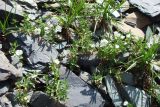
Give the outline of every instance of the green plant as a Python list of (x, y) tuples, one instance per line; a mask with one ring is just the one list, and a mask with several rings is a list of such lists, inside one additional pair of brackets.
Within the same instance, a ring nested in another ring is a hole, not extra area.
[(21, 24), (20, 23), (21, 26), (19, 30), (21, 32), (25, 33), (29, 35), (33, 33), (35, 28), (28, 17), (28, 15), (26, 14), (24, 14), (24, 18)]
[(16, 51), (19, 46), (18, 42), (16, 41), (10, 43), (11, 48), (10, 48), (9, 52), (11, 55), (15, 55), (16, 53)]
[(133, 104), (130, 103), (126, 106), (129, 107), (134, 107)]
[(99, 73), (94, 73), (92, 76), (92, 83), (96, 85), (96, 86), (100, 86), (102, 83), (103, 75)]
[(50, 69), (53, 76), (54, 76), (51, 80), (50, 77), (47, 75), (45, 75), (46, 85), (46, 93), (51, 97), (54, 99), (58, 100), (59, 101), (63, 101), (67, 99), (67, 93), (68, 85), (66, 80), (60, 80), (60, 76), (59, 72), (58, 65), (54, 64), (56, 63), (52, 63), (50, 65)]
[(51, 64), (50, 65), (50, 73), (52, 74), (42, 74), (35, 72), (30, 72), (23, 76), (23, 77), (20, 81), (16, 82), (16, 86), (15, 89), (17, 90), (16, 99), (19, 103), (23, 105), (27, 105), (29, 101), (28, 96), (28, 94), (29, 92), (38, 90), (40, 90), (36, 88), (38, 87), (34, 87), (40, 82), (39, 79), (40, 78), (41, 78), (45, 81), (45, 85), (41, 87), (43, 87), (45, 88), (45, 92), (52, 98), (59, 101), (63, 101), (67, 99), (67, 93), (68, 85), (66, 80), (60, 80), (59, 68), (57, 64), (53, 63)]
[(38, 75), (34, 72), (33, 73), (29, 73), (20, 80), (21, 81), (16, 82), (16, 88), (17, 92), (16, 95), (16, 99), (19, 103), (23, 105), (27, 105), (27, 104), (29, 101), (28, 97), (28, 93), (32, 91), (31, 90), (35, 88), (35, 84), (36, 80), (35, 80)]
[(9, 14), (8, 14), (4, 21), (0, 21), (0, 29), (1, 29), (3, 34), (6, 35), (7, 28), (8, 26), (8, 22)]
[[(3, 17), (3, 21), (1, 18), (0, 23), (0, 30), (2, 31), (3, 35), (4, 36), (8, 35), (10, 33), (9, 24), (9, 18), (11, 13), (13, 9), (13, 7), (8, 14), (8, 12), (5, 12), (4, 16)], [(6, 3), (5, 6), (5, 11), (7, 7), (6, 8)]]

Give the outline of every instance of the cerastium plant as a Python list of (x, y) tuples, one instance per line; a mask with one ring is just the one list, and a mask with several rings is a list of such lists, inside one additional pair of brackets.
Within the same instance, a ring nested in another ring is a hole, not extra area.
[(46, 94), (55, 100), (60, 101), (64, 101), (68, 98), (67, 97), (68, 84), (66, 80), (61, 80), (60, 77), (59, 64), (57, 60), (53, 63), (51, 63), (49, 69), (50, 67), (49, 73), (45, 74), (42, 74), (35, 71), (27, 71), (29, 72), (25, 75), (24, 75), (22, 79), (16, 83), (16, 89), (15, 87), (16, 91), (17, 89), (16, 98), (19, 103), (23, 105), (27, 105), (29, 102), (29, 97), (28, 93), (34, 91), (39, 91), (38, 84), (41, 83), (40, 78), (44, 81), (43, 85), (45, 86), (39, 86), (45, 90)]
[(44, 77), (46, 81), (46, 93), (54, 99), (58, 100), (59, 101), (65, 101), (67, 98), (67, 93), (68, 85), (66, 80), (60, 80), (60, 78), (59, 65), (58, 65), (55, 63), (51, 63), (50, 66), (50, 71), (52, 76), (53, 74), (53, 78), (51, 77), (48, 76), (50, 75), (45, 75)]

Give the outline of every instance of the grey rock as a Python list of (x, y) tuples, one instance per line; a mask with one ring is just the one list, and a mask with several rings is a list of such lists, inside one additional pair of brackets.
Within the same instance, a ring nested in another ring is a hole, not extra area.
[(9, 103), (11, 103), (13, 107), (23, 107), (21, 106), (20, 106), (16, 100), (16, 96), (15, 96), (14, 92), (9, 92), (5, 94), (5, 98), (6, 96), (9, 101)]
[(0, 51), (2, 49), (2, 45), (0, 41)]
[(60, 103), (55, 101), (55, 100), (52, 99), (44, 93), (40, 91), (35, 91), (37, 92), (34, 92), (30, 100), (30, 106), (33, 107), (66, 107), (64, 105), (60, 104)]
[(9, 83), (5, 81), (6, 82), (0, 82), (0, 96), (4, 95), (9, 89)]
[(60, 57), (62, 58), (61, 63), (66, 65), (68, 63), (69, 59), (69, 55), (71, 54), (69, 49), (65, 49), (61, 52)]
[(12, 56), (11, 57), (11, 64), (15, 66), (17, 68), (21, 68), (22, 67), (22, 63), (20, 61), (20, 57), (16, 55)]
[(152, 17), (158, 16), (160, 13), (160, 0), (152, 0), (154, 1), (150, 0), (144, 0), (146, 1), (142, 0), (129, 0), (130, 3), (136, 7), (143, 13)]
[(37, 69), (38, 65), (37, 67), (36, 65), (40, 64), (44, 65), (42, 64), (46, 64), (50, 62), (51, 62), (51, 61), (56, 59), (58, 54), (57, 50), (51, 46), (50, 47), (45, 44), (38, 44), (36, 40), (33, 44), (32, 42), (32, 47), (31, 48), (32, 52), (29, 56), (29, 61), (30, 59), (31, 64), (35, 65), (35, 66)]
[(0, 16), (1, 14), (2, 18), (5, 18), (4, 14), (5, 16), (5, 12), (9, 13), (13, 15), (13, 14), (17, 16), (14, 17), (19, 17), (17, 18), (22, 19), (23, 18), (23, 14), (22, 7), (18, 5), (18, 6), (13, 5), (13, 2), (12, 1), (8, 1), (6, 2), (2, 0), (0, 2)]
[(150, 96), (144, 91), (132, 86), (126, 85), (125, 84), (124, 88), (128, 94), (132, 103), (137, 107), (150, 107), (151, 105), (150, 106), (151, 102), (151, 96)]
[(21, 47), (24, 51), (24, 53), (26, 56), (28, 63), (31, 67), (35, 69), (39, 69), (41, 70), (45, 68), (47, 66), (45, 65), (51, 62), (51, 61), (56, 59), (58, 55), (58, 53), (56, 49), (55, 49), (53, 45), (48, 44), (43, 41), (40, 41), (39, 38), (33, 38), (30, 36), (22, 34), (13, 34), (16, 39), (21, 43)]
[(55, 2), (55, 0), (35, 0), (37, 4), (38, 3), (42, 3), (51, 2)]
[(67, 107), (103, 107), (104, 101), (99, 92), (95, 89), (90, 86), (80, 78), (73, 73), (72, 71), (68, 71), (68, 73), (66, 67), (61, 67), (61, 71), (60, 69), (61, 74), (61, 78), (63, 79), (67, 79), (69, 86), (68, 94), (68, 98), (66, 102), (65, 103)]
[(81, 68), (82, 70), (86, 71), (91, 74), (94, 74), (92, 73), (96, 72), (96, 68), (99, 64), (100, 63), (100, 59), (97, 58), (96, 53), (95, 53), (91, 55), (80, 55), (78, 59), (78, 64)]
[(129, 85), (135, 85), (134, 78), (133, 74), (132, 73), (124, 72), (123, 72), (121, 76), (122, 78), (122, 82)]
[(128, 52), (127, 52), (120, 54), (118, 57), (118, 58), (120, 61), (124, 61), (127, 60), (130, 55), (130, 53)]
[(109, 95), (112, 100), (113, 104), (117, 107), (121, 107), (123, 103), (123, 101), (119, 93), (118, 92), (117, 88), (114, 81), (111, 76), (107, 75), (105, 78), (105, 82), (107, 90)]
[(10, 78), (11, 79), (15, 80), (16, 79), (22, 76), (22, 72), (14, 67), (13, 65), (9, 63), (9, 61), (2, 51), (0, 51), (0, 60), (1, 58), (0, 63), (0, 81), (4, 81)]
[[(4, 16), (6, 12), (10, 13), (11, 14), (10, 18), (12, 19), (13, 18), (17, 18), (15, 19), (21, 20), (23, 18), (23, 14), (26, 13), (29, 15), (27, 16), (31, 16), (31, 15), (33, 16), (28, 18), (33, 19), (34, 19), (38, 16), (37, 11), (38, 7), (37, 9), (37, 4), (33, 1), (35, 0), (17, 0), (19, 1), (11, 0), (3, 1), (1, 0), (0, 3), (0, 15), (3, 16), (4, 19), (6, 16)], [(13, 16), (15, 17), (12, 17)]]
[(62, 42), (60, 43), (55, 45), (55, 49), (60, 50), (64, 49), (66, 47), (67, 43), (68, 42)]
[(9, 101), (9, 100), (4, 94), (1, 98), (0, 96), (0, 107), (13, 107), (11, 103), (11, 101)]

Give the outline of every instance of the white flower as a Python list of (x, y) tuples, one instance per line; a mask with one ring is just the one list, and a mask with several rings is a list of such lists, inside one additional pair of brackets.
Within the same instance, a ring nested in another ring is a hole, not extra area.
[(15, 54), (18, 56), (21, 56), (23, 53), (23, 51), (21, 50), (16, 50)]
[(131, 34), (127, 34), (126, 37), (129, 38), (131, 37)]
[(94, 48), (97, 46), (94, 44), (90, 44), (91, 47)]
[(124, 42), (124, 45), (127, 45), (127, 42)]
[(116, 30), (114, 33), (114, 36), (118, 38), (119, 37), (122, 35), (118, 32)]
[(112, 16), (113, 14), (116, 18), (119, 17), (120, 17), (120, 13), (118, 11), (114, 11), (113, 13), (112, 11)]
[(124, 37), (122, 34), (121, 39), (125, 39), (125, 35)]
[(120, 46), (116, 44), (115, 47), (117, 50)]
[(53, 24), (52, 23), (48, 21), (46, 24), (49, 26), (47, 27), (51, 27), (49, 28), (53, 27)]
[(129, 104), (128, 101), (124, 101), (123, 104), (123, 106), (127, 106)]
[(104, 0), (96, 0), (97, 3), (102, 4)]
[(57, 32), (61, 32), (62, 31), (62, 27), (58, 25), (57, 25), (55, 29), (56, 34)]
[(56, 59), (52, 62), (58, 65), (59, 63), (60, 65), (60, 61), (57, 59)]
[(100, 47), (106, 46), (108, 43), (108, 41), (106, 39), (102, 39), (100, 42)]
[(49, 31), (49, 27), (45, 27), (44, 29), (45, 31)]
[(34, 31), (35, 36), (36, 35), (40, 35), (41, 31), (41, 29), (40, 28), (36, 28)]

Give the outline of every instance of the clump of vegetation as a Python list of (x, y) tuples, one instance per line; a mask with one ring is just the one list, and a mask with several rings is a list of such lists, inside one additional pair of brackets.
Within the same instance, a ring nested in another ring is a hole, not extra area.
[[(113, 28), (112, 22), (118, 23), (118, 19), (114, 17), (113, 13), (119, 9), (125, 0), (121, 0), (121, 2), (117, 2), (116, 0), (105, 0), (101, 3), (97, 3), (91, 4), (87, 3), (86, 0), (69, 0), (70, 2), (64, 0), (60, 2), (63, 6), (57, 11), (60, 12), (58, 17), (61, 27), (62, 25), (62, 30), (59, 34), (63, 40), (67, 41), (69, 45), (70, 54), (68, 63), (69, 69), (73, 70), (76, 68), (80, 69), (79, 65), (77, 64), (79, 56), (84, 55), (91, 55), (96, 52), (96, 56), (100, 61), (100, 62), (97, 68), (99, 72), (95, 72), (92, 76), (92, 83), (98, 87), (102, 84), (103, 77), (109, 74), (113, 76), (118, 83), (122, 84), (121, 78), (121, 74), (125, 72), (129, 72), (133, 74), (136, 78), (136, 86), (144, 90), (151, 95), (160, 103), (160, 95), (157, 95), (155, 89), (159, 89), (157, 83), (155, 83), (155, 78), (159, 77), (159, 73), (153, 70), (153, 66), (157, 60), (159, 55), (158, 51), (159, 47), (159, 41), (153, 41), (153, 43), (150, 43), (150, 38), (152, 38), (154, 34), (149, 27), (147, 31), (145, 40), (134, 40), (131, 33), (125, 34), (118, 31), (115, 34), (115, 30)], [(47, 93), (50, 97), (59, 101), (63, 101), (67, 99), (67, 92), (68, 86), (66, 80), (60, 80), (59, 64), (51, 63), (49, 67), (49, 72), (45, 74), (41, 74), (34, 72), (30, 72), (24, 75), (22, 79), (16, 83), (17, 99), (21, 104), (25, 105), (29, 102), (28, 93), (32, 91), (42, 90)], [(38, 37), (43, 40), (52, 44), (58, 43), (56, 39), (57, 39), (57, 32), (55, 32), (57, 25), (48, 25), (45, 20), (50, 17), (41, 18), (37, 19), (33, 22), (28, 19), (26, 14), (25, 17), (20, 26), (17, 32), (21, 32)], [(3, 34), (7, 35), (8, 15), (5, 21), (0, 23), (0, 28)], [(19, 45), (15, 42), (11, 44), (11, 48), (9, 52), (11, 54), (15, 54), (18, 46)], [(36, 86), (40, 83), (44, 85), (38, 90)], [(95, 34), (99, 31), (97, 30), (102, 30), (99, 35)], [(43, 79), (43, 83), (39, 78)], [(133, 105), (128, 105), (130, 107)], [(64, 9), (64, 5), (66, 6)]]
[[(46, 93), (49, 96), (55, 100), (60, 101), (64, 101), (68, 98), (67, 97), (68, 84), (66, 80), (60, 80), (59, 67), (60, 66), (55, 63), (51, 63), (50, 66), (50, 71), (46, 74), (41, 74), (34, 71), (30, 72), (25, 75), (24, 76), (21, 80), (16, 83), (16, 87), (15, 88), (17, 91), (16, 98), (19, 103), (23, 105), (27, 105), (29, 102), (29, 92), (40, 91), (43, 89)], [(41, 77), (43, 80), (43, 84), (42, 81), (40, 79)], [(41, 87), (41, 89), (38, 88)]]

